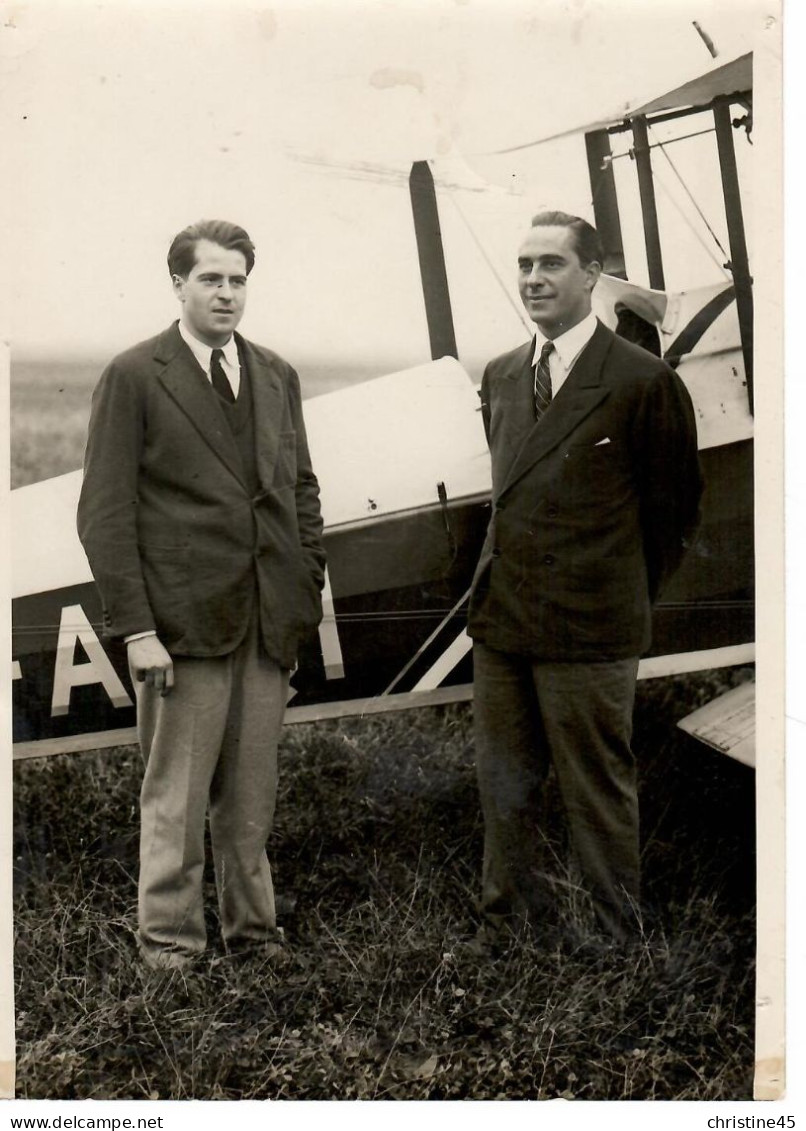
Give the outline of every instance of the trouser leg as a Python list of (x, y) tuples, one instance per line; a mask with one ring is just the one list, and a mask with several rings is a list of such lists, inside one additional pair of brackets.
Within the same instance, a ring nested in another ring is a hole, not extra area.
[(600, 925), (618, 939), (636, 933), (639, 892), (639, 823), (636, 770), (631, 741), (637, 658), (605, 663), (534, 664), (534, 677), (543, 723), (568, 820), (573, 846)]
[(512, 913), (529, 918), (535, 927), (543, 924), (548, 908), (548, 895), (541, 868), (543, 841), (540, 827), (542, 788), (548, 766), (548, 750), (540, 720), (529, 659), (495, 651), (478, 642), (474, 643), (474, 725), (477, 776), (485, 828), (481, 908), (489, 918)]
[(258, 641), (256, 618), (244, 643), (233, 656), (231, 701), (219, 759), (210, 789), (210, 826), (223, 937), (228, 941), (270, 938), (276, 926), (273, 883), (265, 845), (272, 829), (277, 789), (277, 749), (288, 692), (289, 673), (267, 658)]
[(165, 697), (134, 679), (137, 702), (138, 733), (145, 766), (141, 795), (140, 869), (139, 884), (139, 936), (142, 947), (151, 951), (174, 951), (188, 956), (203, 950), (206, 943), (202, 901), (205, 817), (209, 787), (216, 765), (227, 717), (229, 689), (229, 658), (201, 659), (174, 657), (175, 687)]

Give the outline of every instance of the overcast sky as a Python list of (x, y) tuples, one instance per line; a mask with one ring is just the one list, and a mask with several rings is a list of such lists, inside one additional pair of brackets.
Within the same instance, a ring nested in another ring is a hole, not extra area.
[[(678, 0), (660, 5), (628, 0), (427, 0), (282, 0), (278, 3), (46, 3), (7, 6), (0, 34), (0, 74), (8, 203), (2, 223), (14, 281), (10, 329), (13, 355), (110, 354), (161, 329), (177, 314), (164, 261), (175, 231), (201, 216), (230, 218), (246, 226), (259, 249), (243, 331), (291, 356), (365, 357), (380, 353), (421, 361), (427, 356), (427, 340), (406, 181), (412, 160), (432, 159), (437, 177), (461, 187), (439, 196), (459, 342), (474, 354), (508, 346), (523, 333), (521, 319), (487, 260), (512, 282), (516, 235), (533, 210), (550, 204), (590, 214), (583, 136), (508, 158), (490, 158), (492, 152), (617, 113), (752, 49), (764, 50), (764, 7), (740, 0)], [(691, 24), (696, 18), (720, 51), (714, 60)], [(693, 167), (713, 183), (717, 168), (704, 158)], [(702, 258), (703, 277), (721, 273)]]

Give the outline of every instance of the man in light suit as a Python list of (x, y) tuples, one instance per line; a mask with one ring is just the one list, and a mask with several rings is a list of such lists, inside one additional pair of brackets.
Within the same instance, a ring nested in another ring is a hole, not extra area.
[(550, 766), (554, 767), (577, 860), (601, 927), (616, 940), (628, 939), (639, 927), (639, 832), (635, 761), (630, 747), (637, 660), (650, 643), (651, 605), (682, 559), (696, 528), (702, 486), (694, 414), (688, 393), (674, 371), (650, 353), (616, 336), (592, 315), (591, 298), (604, 258), (596, 231), (583, 220), (558, 211), (536, 215), (518, 254), (520, 296), (537, 330), (534, 340), (490, 362), (482, 378), (482, 412), (492, 458), (492, 515), (470, 598), (469, 631), (474, 640), (476, 759), (485, 830), (481, 907), (491, 921), (526, 920), (538, 933), (551, 914), (542, 864), (541, 787)]
[(324, 561), (318, 486), (308, 453), (297, 374), (280, 356), (234, 333), (243, 313), (255, 249), (244, 229), (223, 221), (202, 221), (178, 233), (167, 260), (182, 316), (169, 329), (114, 358), (94, 392), (77, 526), (102, 598), (106, 635), (125, 640), (137, 701), (138, 731), (145, 767), (141, 796), (139, 941), (145, 962), (153, 968), (182, 968), (200, 955), (206, 944), (202, 899), (205, 815), (208, 806), (222, 932), (227, 949), (275, 954), (279, 947), (272, 879), (264, 845), (272, 828), (277, 782), (277, 745), (298, 645), (320, 622)]

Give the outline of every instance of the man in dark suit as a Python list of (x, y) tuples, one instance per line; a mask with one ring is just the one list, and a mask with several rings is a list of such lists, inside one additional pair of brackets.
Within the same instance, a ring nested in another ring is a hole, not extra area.
[(324, 565), (318, 486), (308, 453), (297, 374), (282, 358), (234, 333), (243, 313), (255, 249), (244, 229), (223, 221), (203, 221), (182, 231), (171, 244), (167, 262), (182, 315), (169, 329), (121, 354), (107, 368), (94, 392), (77, 526), (102, 598), (106, 635), (125, 640), (137, 701), (138, 731), (145, 767), (141, 796), (139, 941), (145, 962), (155, 968), (183, 968), (206, 946), (202, 899), (205, 815), (208, 805), (222, 932), (228, 950), (257, 948), (266, 955), (279, 949), (272, 878), (264, 846), (272, 826), (277, 783), (277, 744), (299, 641), (320, 623)]
[(578, 864), (601, 926), (617, 940), (631, 936), (639, 924), (639, 831), (635, 764), (630, 745), (637, 660), (650, 642), (651, 605), (680, 562), (696, 528), (702, 486), (694, 415), (688, 393), (676, 374), (657, 357), (610, 332), (591, 312), (591, 296), (601, 270), (602, 252), (596, 231), (583, 220), (560, 211), (536, 215), (518, 255), (519, 294), (536, 328), (536, 339), (490, 362), (484, 373), (481, 392), (483, 417), (492, 456), (492, 516), (470, 596), (469, 633), (474, 639), (476, 757), (485, 828), (482, 910), (495, 923), (507, 915), (527, 920), (538, 932), (550, 916), (541, 849), (540, 787), (553, 764)]

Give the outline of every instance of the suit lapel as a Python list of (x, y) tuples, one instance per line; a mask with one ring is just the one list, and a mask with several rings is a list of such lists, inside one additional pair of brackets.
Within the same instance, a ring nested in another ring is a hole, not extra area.
[(540, 421), (532, 425), (512, 463), (501, 490), (501, 495), (538, 462), (556, 448), (609, 393), (602, 381), (602, 367), (612, 339), (612, 333), (600, 323), (590, 341), (585, 347), (559, 391)]
[(534, 426), (534, 371), (532, 365), (534, 339), (513, 357), (506, 383), (502, 383), (500, 396), (505, 399), (502, 408), (496, 447), (501, 461), (508, 460), (510, 472), (526, 440)]
[(183, 411), (208, 445), (227, 468), (240, 482), (244, 483), (242, 463), (235, 439), (210, 384), (201, 368), (174, 325), (159, 340), (155, 357), (166, 366), (159, 375), (162, 385)]
[(279, 445), (279, 432), (282, 419), (284, 395), (282, 382), (271, 361), (245, 339), (240, 338), (241, 351), (251, 379), (254, 415), (257, 466), (261, 487), (265, 492), (272, 486)]

